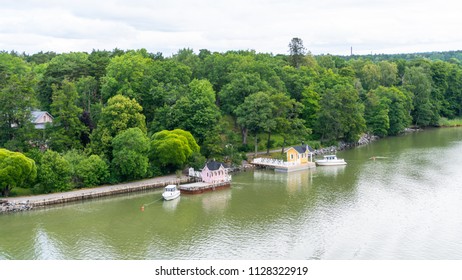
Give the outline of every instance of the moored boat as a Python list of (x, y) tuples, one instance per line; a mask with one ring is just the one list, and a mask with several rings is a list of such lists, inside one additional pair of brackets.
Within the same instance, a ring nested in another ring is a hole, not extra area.
[(172, 200), (179, 197), (180, 195), (180, 190), (178, 190), (176, 185), (167, 185), (165, 188), (163, 193), (162, 194), (163, 198), (166, 200)]
[(322, 166), (327, 166), (342, 165), (346, 165), (347, 163), (343, 160), (345, 159), (339, 159), (335, 156), (337, 155), (325, 155), (323, 159), (317, 160), (315, 162), (317, 165)]

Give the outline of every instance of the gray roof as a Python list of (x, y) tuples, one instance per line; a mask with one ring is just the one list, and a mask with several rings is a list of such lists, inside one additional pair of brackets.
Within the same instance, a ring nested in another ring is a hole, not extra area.
[(293, 146), (294, 149), (299, 153), (306, 153), (306, 149), (308, 148), (309, 152), (314, 152), (314, 149), (311, 147), (307, 145), (301, 145), (297, 146)]
[(48, 114), (52, 119), (53, 117), (46, 111), (31, 111), (32, 121), (32, 122), (36, 123), (39, 118), (46, 114)]
[(222, 164), (224, 168), (228, 168), (227, 167), (224, 163), (215, 161), (211, 161), (206, 163), (207, 168), (212, 171), (217, 170), (219, 169)]

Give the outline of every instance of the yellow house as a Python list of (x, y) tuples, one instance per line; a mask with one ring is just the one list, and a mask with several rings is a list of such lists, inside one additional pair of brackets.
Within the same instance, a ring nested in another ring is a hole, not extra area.
[(301, 145), (299, 146), (295, 146), (288, 148), (286, 152), (287, 154), (287, 162), (297, 162), (300, 164), (309, 163), (307, 162), (312, 162), (312, 157), (313, 153), (312, 152), (314, 151), (310, 146), (306, 145)]

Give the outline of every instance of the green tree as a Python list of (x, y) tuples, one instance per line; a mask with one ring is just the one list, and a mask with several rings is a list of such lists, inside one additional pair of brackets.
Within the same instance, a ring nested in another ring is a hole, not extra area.
[(244, 102), (234, 111), (237, 117), (237, 122), (245, 133), (246, 136), (248, 130), (249, 131), (254, 134), (255, 140), (255, 154), (257, 153), (258, 147), (258, 133), (268, 132), (276, 128), (277, 123), (272, 117), (273, 111), (275, 106), (271, 99), (270, 95), (265, 92), (259, 92), (249, 96), (245, 98)]
[(189, 131), (197, 138), (200, 145), (202, 145), (209, 137), (213, 137), (210, 132), (215, 130), (221, 114), (215, 103), (215, 93), (212, 86), (208, 80), (200, 80), (194, 79), (189, 85), (187, 94), (179, 99), (174, 105), (170, 107), (164, 106), (163, 110), (160, 110), (156, 119), (158, 126), (164, 129), (171, 129), (180, 128), (184, 130)]
[(76, 170), (77, 165), (82, 161), (87, 158), (85, 154), (80, 150), (78, 150), (72, 149), (67, 151), (63, 154), (63, 158), (69, 163), (71, 176), (71, 181), (73, 185), (73, 187), (81, 187), (82, 185), (81, 179), (79, 177)]
[(31, 121), (31, 109), (37, 105), (34, 88), (36, 83), (33, 73), (28, 65), (22, 59), (10, 55), (6, 53), (0, 53), (0, 145), (5, 146), (13, 150), (25, 150), (29, 145), (28, 143), (31, 138), (34, 131)]
[(299, 38), (293, 38), (289, 44), (289, 62), (293, 67), (298, 68), (300, 67), (303, 61), (303, 59), (306, 53), (306, 49), (303, 44), (303, 40)]
[(63, 81), (67, 80), (68, 81), (73, 82), (82, 77), (89, 76), (91, 69), (91, 63), (88, 57), (89, 57), (87, 53), (79, 52), (72, 52), (58, 55), (52, 58), (48, 64), (42, 78), (39, 82), (39, 100), (44, 110), (49, 110), (52, 101), (53, 85), (57, 85), (59, 87)]
[(268, 136), (267, 141), (267, 154), (269, 154), (271, 135), (273, 131), (282, 135), (284, 139), (284, 143), (282, 149), (284, 150), (285, 143), (287, 138), (295, 136), (304, 139), (312, 132), (305, 125), (305, 121), (300, 118), (300, 116), (304, 108), (302, 104), (290, 98), (287, 94), (282, 93), (279, 93), (271, 95), (271, 101), (274, 105), (273, 108), (272, 117), (276, 124), (274, 130), (270, 128), (267, 132)]
[(113, 152), (112, 168), (116, 177), (122, 180), (129, 180), (140, 179), (144, 177), (148, 170), (149, 161), (148, 158), (148, 154), (150, 146), (149, 140), (145, 133), (140, 128), (136, 127), (134, 128), (130, 128), (120, 133), (112, 140)]
[(446, 99), (448, 103), (448, 111), (447, 115), (449, 118), (458, 117), (462, 116), (462, 70), (460, 66), (455, 66), (451, 68), (448, 79), (448, 88), (446, 92)]
[(333, 87), (328, 89), (322, 94), (320, 102), (320, 110), (318, 115), (318, 119), (316, 127), (316, 131), (320, 136), (322, 142), (330, 142), (338, 139), (342, 139), (348, 142), (354, 142), (358, 140), (361, 134), (366, 128), (364, 117), (364, 105), (360, 102), (358, 93), (351, 84), (338, 84)]
[(382, 61), (378, 63), (378, 66), (380, 70), (380, 85), (387, 87), (391, 87), (397, 83), (398, 72), (398, 68), (396, 64), (391, 62), (386, 61)]
[(306, 123), (306, 127), (312, 128), (315, 126), (319, 110), (320, 110), (320, 94), (316, 91), (314, 86), (305, 87), (302, 93), (302, 97), (301, 102), (303, 106), (303, 109), (301, 113), (301, 117)]
[(177, 54), (173, 55), (173, 59), (188, 66), (192, 71), (192, 77), (197, 78), (199, 77), (199, 72), (198, 74), (199, 69), (200, 59), (196, 54), (195, 55), (193, 49), (185, 48), (178, 51)]
[(191, 133), (180, 129), (176, 129), (171, 131), (163, 130), (152, 135), (151, 140), (151, 145), (150, 160), (165, 173), (174, 171), (178, 169), (182, 169), (190, 160), (192, 160), (194, 155), (199, 153), (200, 149)]
[(75, 167), (75, 171), (78, 177), (82, 187), (90, 187), (97, 186), (104, 183), (108, 180), (110, 174), (109, 172), (109, 168), (105, 161), (97, 155), (92, 155), (89, 157), (84, 159)]
[(111, 59), (106, 69), (106, 74), (102, 79), (102, 95), (105, 101), (116, 95), (121, 94), (127, 97), (136, 99), (137, 100), (141, 100), (141, 93), (149, 91), (149, 85), (145, 82), (153, 62), (151, 58), (147, 57), (139, 52), (131, 51), (119, 56), (117, 56)]
[(451, 70), (452, 65), (446, 62), (440, 61), (436, 61), (431, 64), (431, 72), (432, 84), (431, 101), (435, 104), (438, 111), (439, 115), (446, 117), (450, 117), (452, 113), (447, 99), (446, 99), (449, 86), (448, 82), (449, 80), (449, 74)]
[(154, 61), (150, 69), (145, 83), (149, 85), (149, 89), (142, 93), (140, 104), (143, 106), (148, 123), (152, 121), (156, 118), (157, 109), (167, 106), (171, 106), (187, 93), (188, 89), (188, 86), (191, 80), (191, 69), (184, 64), (171, 59), (166, 60), (158, 60)]
[(83, 147), (80, 141), (82, 134), (86, 133), (87, 129), (79, 118), (83, 111), (80, 107), (77, 106), (78, 94), (74, 83), (67, 81), (63, 81), (61, 87), (59, 88), (55, 85), (52, 86), (53, 90), (53, 101), (51, 105), (52, 114), (54, 117), (53, 123), (49, 130), (51, 130), (50, 135), (50, 146), (54, 151), (62, 152), (71, 149), (79, 149)]
[(99, 92), (99, 85), (97, 80), (92, 76), (87, 76), (78, 79), (75, 84), (77, 91), (79, 94), (79, 107), (83, 108), (83, 110), (91, 113), (92, 112), (91, 108), (93, 104), (103, 102)]
[(91, 135), (91, 146), (93, 154), (103, 154), (110, 158), (112, 157), (112, 139), (121, 132), (128, 129), (137, 127), (144, 133), (146, 133), (145, 117), (142, 113), (143, 108), (133, 99), (120, 95), (116, 95), (108, 100), (106, 106), (102, 109), (101, 116), (98, 126)]
[(17, 186), (26, 187), (30, 187), (30, 183), (34, 180), (37, 174), (37, 169), (34, 161), (23, 154), (18, 152), (12, 152), (8, 150), (4, 149), (0, 149), (0, 180), (1, 196), (7, 197), (12, 189)]
[(310, 68), (305, 66), (303, 66), (297, 69), (291, 66), (284, 66), (281, 70), (281, 79), (283, 80), (288, 93), (289, 93), (290, 97), (300, 102), (303, 97), (303, 93), (304, 89), (312, 84), (317, 76), (318, 76), (318, 72), (314, 68)]
[(388, 109), (389, 125), (388, 135), (397, 135), (403, 132), (406, 128), (410, 126), (412, 122), (412, 118), (410, 114), (412, 107), (412, 94), (404, 90), (399, 89), (395, 87), (385, 88), (387, 87), (379, 87), (376, 91), (377, 95), (388, 105)]
[(382, 78), (379, 66), (371, 62), (369, 62), (362, 67), (360, 74), (361, 83), (364, 89), (367, 91), (377, 88), (379, 86), (381, 78)]
[(71, 173), (72, 171), (69, 162), (64, 159), (60, 154), (52, 150), (48, 150), (43, 154), (40, 165), (38, 169), (38, 180), (39, 188), (40, 192), (44, 193), (57, 192), (69, 191), (72, 187), (71, 180)]
[(365, 104), (365, 118), (367, 127), (369, 132), (380, 137), (388, 136), (388, 131), (390, 127), (390, 122), (388, 114), (389, 112), (389, 106), (390, 100), (386, 98), (381, 98), (375, 91), (371, 91), (367, 94), (367, 98)]
[(235, 116), (235, 111), (238, 106), (243, 103), (246, 97), (258, 92), (263, 91), (268, 91), (270, 88), (268, 84), (264, 81), (262, 81), (259, 74), (255, 73), (236, 72), (230, 75), (232, 81), (224, 86), (219, 94), (220, 104), (221, 109), (226, 113)]
[(411, 113), (413, 119), (413, 123), (418, 126), (426, 126), (438, 123), (439, 116), (436, 104), (434, 102), (431, 98), (432, 84), (430, 75), (426, 69), (420, 66), (415, 66), (413, 67), (407, 68), (403, 78), (403, 87), (413, 93), (413, 109)]

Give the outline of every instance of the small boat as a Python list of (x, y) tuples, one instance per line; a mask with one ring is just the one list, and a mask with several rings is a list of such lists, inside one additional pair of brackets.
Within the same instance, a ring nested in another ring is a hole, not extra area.
[(342, 165), (346, 165), (347, 163), (343, 160), (345, 159), (339, 159), (335, 156), (337, 155), (325, 155), (323, 159), (317, 160), (315, 162), (317, 165), (322, 166), (327, 166)]
[(176, 185), (167, 185), (165, 188), (163, 193), (162, 194), (163, 198), (166, 200), (172, 200), (179, 197), (180, 195), (180, 190), (178, 190)]

